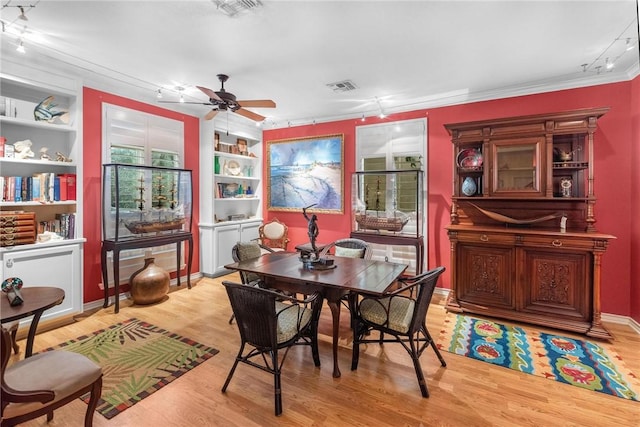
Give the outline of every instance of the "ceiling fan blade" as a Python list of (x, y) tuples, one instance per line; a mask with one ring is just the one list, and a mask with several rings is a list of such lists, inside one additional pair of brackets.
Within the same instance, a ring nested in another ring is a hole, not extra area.
[(211, 110), (209, 113), (204, 116), (205, 121), (206, 120), (210, 120), (212, 119), (218, 114), (219, 110)]
[(275, 108), (276, 106), (275, 102), (271, 100), (240, 100), (242, 101), (237, 101), (242, 107), (265, 108)]
[(212, 90), (204, 87), (198, 86), (196, 86), (197, 88), (207, 95), (210, 99), (214, 99), (220, 101), (224, 101)]
[(262, 121), (266, 118), (265, 117), (245, 109), (241, 108), (237, 110), (234, 112), (249, 119), (259, 122)]
[(184, 102), (178, 101), (156, 101), (159, 103), (164, 103), (181, 104), (179, 103), (185, 104), (189, 104), (208, 105), (215, 105), (209, 102), (198, 102), (182, 101)]

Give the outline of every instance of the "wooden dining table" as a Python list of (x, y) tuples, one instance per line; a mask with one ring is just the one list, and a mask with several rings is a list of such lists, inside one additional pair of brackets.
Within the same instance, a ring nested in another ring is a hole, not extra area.
[(341, 375), (338, 363), (338, 345), (341, 298), (352, 292), (376, 296), (381, 296), (393, 288), (397, 280), (401, 276), (408, 266), (404, 264), (345, 257), (330, 257), (334, 262), (334, 268), (324, 270), (305, 268), (299, 257), (300, 253), (284, 252), (276, 252), (262, 255), (261, 257), (229, 264), (225, 268), (238, 271), (253, 273), (262, 277), (267, 287), (296, 293), (309, 294), (319, 291), (326, 300), (332, 314), (333, 326), (333, 377), (337, 378)]
[(25, 353), (25, 358), (32, 356), (34, 340), (40, 318), (45, 311), (53, 307), (62, 303), (65, 297), (65, 290), (55, 287), (45, 286), (41, 287), (35, 286), (23, 287), (20, 291), (24, 300), (21, 305), (11, 306), (5, 295), (0, 295), (0, 323), (7, 323), (33, 316), (29, 328)]

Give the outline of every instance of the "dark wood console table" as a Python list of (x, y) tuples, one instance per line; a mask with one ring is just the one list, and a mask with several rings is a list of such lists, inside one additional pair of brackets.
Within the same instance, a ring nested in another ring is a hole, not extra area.
[(181, 242), (187, 241), (189, 245), (187, 263), (187, 283), (189, 290), (191, 287), (190, 277), (191, 273), (193, 250), (193, 238), (191, 232), (176, 232), (174, 233), (141, 238), (132, 238), (128, 240), (112, 241), (114, 240), (103, 240), (101, 252), (101, 261), (104, 291), (104, 301), (103, 308), (109, 307), (109, 293), (107, 269), (107, 264), (106, 260), (108, 251), (113, 251), (113, 261), (115, 308), (115, 313), (119, 313), (119, 295), (120, 291), (119, 282), (119, 263), (120, 251), (130, 249), (135, 249), (160, 246), (169, 244), (176, 243), (177, 253), (177, 285), (180, 286), (180, 272)]
[(390, 245), (414, 246), (416, 251), (416, 275), (422, 274), (424, 263), (424, 241), (423, 236), (406, 236), (383, 234), (363, 232), (351, 232), (350, 237), (360, 239), (370, 243)]

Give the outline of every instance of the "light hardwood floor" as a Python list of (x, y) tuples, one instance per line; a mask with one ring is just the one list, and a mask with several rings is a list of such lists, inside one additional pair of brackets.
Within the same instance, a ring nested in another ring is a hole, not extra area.
[[(246, 365), (239, 366), (226, 394), (220, 391), (238, 349), (239, 339), (236, 324), (229, 325), (230, 306), (220, 278), (201, 280), (190, 289), (172, 289), (166, 301), (152, 306), (133, 306), (129, 300), (122, 301), (120, 313), (114, 314), (113, 306), (83, 315), (74, 323), (38, 334), (35, 340), (34, 352), (132, 317), (138, 318), (219, 349), (220, 353), (111, 420), (95, 414), (94, 427), (231, 426), (477, 426), (640, 426), (640, 403), (582, 389), (444, 352), (448, 367), (442, 368), (431, 350), (425, 351), (421, 358), (431, 397), (421, 398), (410, 358), (399, 344), (363, 346), (358, 371), (350, 372), (351, 352), (351, 337), (346, 309), (342, 312), (339, 355), (342, 378), (332, 378), (331, 337), (331, 316), (327, 306), (323, 309), (320, 330), (322, 367), (314, 368), (309, 347), (293, 348), (285, 362), (282, 383), (284, 415), (275, 418), (273, 407), (273, 384), (271, 375)], [(640, 375), (640, 336), (627, 326), (607, 324), (616, 337), (615, 348), (632, 371)], [(81, 426), (86, 405), (79, 400), (55, 412), (54, 420), (47, 424), (44, 416), (23, 426)], [(429, 329), (435, 338), (446, 313), (442, 305), (437, 302), (431, 306), (428, 316)], [(22, 340), (20, 358), (24, 357), (24, 340)], [(226, 277), (238, 280), (235, 274)]]

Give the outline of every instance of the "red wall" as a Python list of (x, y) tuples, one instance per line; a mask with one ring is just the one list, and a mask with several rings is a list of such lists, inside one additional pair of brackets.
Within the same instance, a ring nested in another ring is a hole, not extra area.
[[(638, 196), (632, 198), (631, 194), (638, 194), (638, 184), (634, 184), (636, 191), (631, 190), (631, 152), (638, 160), (637, 144), (632, 144), (632, 121), (630, 115), (635, 117), (635, 141), (638, 141), (638, 106), (632, 107), (632, 90), (638, 104), (640, 84), (637, 77), (634, 82), (626, 82), (576, 89), (395, 114), (383, 119), (367, 118), (365, 125), (383, 122), (428, 117), (428, 206), (429, 220), (427, 262), (429, 268), (441, 265), (449, 268), (449, 243), (444, 227), (449, 224), (449, 210), (451, 202), (453, 165), (451, 140), (443, 125), (450, 123), (605, 106), (611, 109), (599, 122), (595, 138), (595, 194), (598, 199), (595, 210), (598, 231), (616, 236), (616, 240), (612, 241), (602, 261), (602, 312), (633, 317), (639, 321), (638, 284), (630, 280), (639, 274), (631, 274), (631, 240), (638, 241), (638, 229), (632, 230), (631, 208), (638, 207)], [(263, 141), (340, 133), (345, 136), (345, 215), (318, 214), (320, 231), (319, 241), (330, 241), (349, 235), (351, 206), (350, 179), (355, 163), (355, 127), (363, 124), (359, 119), (264, 131)], [(289, 226), (292, 246), (307, 241), (306, 222), (300, 212), (268, 212), (265, 205), (264, 219), (278, 218)], [(450, 288), (450, 278), (446, 271), (440, 285)], [(633, 295), (637, 301), (632, 306), (630, 300)], [(636, 263), (638, 251), (636, 247), (635, 253)]]
[[(631, 199), (631, 212), (637, 212), (632, 217), (630, 229), (631, 233), (631, 261), (632, 259), (630, 278), (636, 281), (634, 286), (632, 286), (630, 298), (631, 310), (631, 317), (640, 322), (640, 280), (640, 240), (640, 224), (637, 213), (640, 212), (640, 197), (636, 196)], [(640, 75), (633, 80), (631, 87), (631, 106), (630, 111), (632, 131), (631, 142), (631, 165), (640, 165)], [(640, 168), (636, 167), (632, 167), (631, 184), (631, 189), (630, 194), (636, 195), (640, 194)]]
[(84, 303), (102, 299), (104, 295), (98, 284), (102, 282), (100, 257), (101, 243), (101, 180), (102, 162), (101, 155), (102, 133), (102, 102), (108, 103), (184, 122), (185, 160), (185, 169), (193, 169), (193, 220), (192, 231), (194, 235), (194, 248), (192, 272), (199, 272), (199, 241), (197, 227), (199, 220), (199, 171), (198, 167), (199, 155), (199, 118), (171, 111), (85, 87), (83, 91), (83, 127), (84, 131), (83, 140), (83, 167), (84, 221), (83, 225), (86, 242), (84, 246)]

